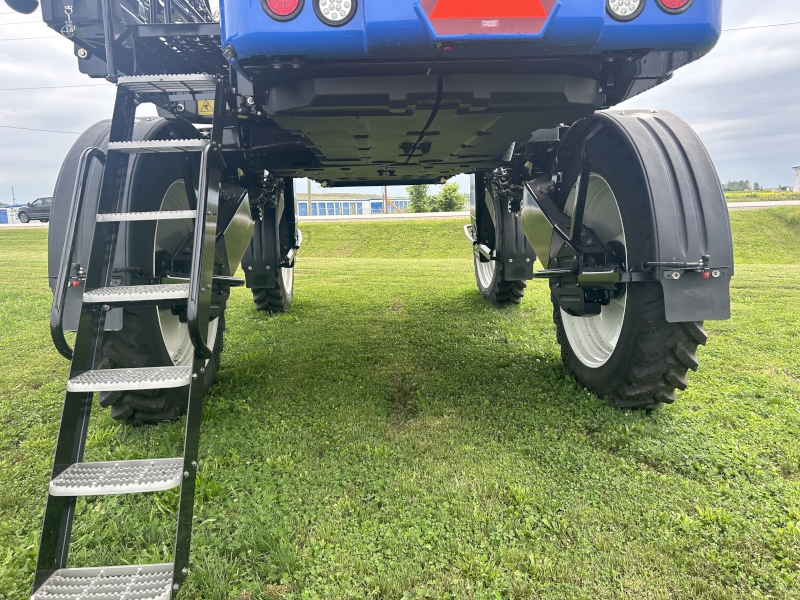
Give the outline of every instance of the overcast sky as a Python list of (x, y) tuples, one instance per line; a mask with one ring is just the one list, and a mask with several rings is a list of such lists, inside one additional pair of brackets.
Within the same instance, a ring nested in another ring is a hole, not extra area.
[[(627, 102), (624, 107), (662, 108), (674, 112), (692, 125), (706, 144), (723, 181), (745, 179), (769, 187), (792, 184), (792, 167), (800, 164), (800, 25), (725, 32), (716, 48), (702, 60), (677, 71), (671, 81)], [(39, 12), (26, 16), (15, 13), (0, 1), (0, 126), (80, 132), (96, 121), (111, 117), (114, 86), (79, 74), (72, 45), (43, 25)], [(61, 162), (76, 137), (73, 133), (49, 133), (0, 127), (0, 202), (10, 202), (12, 185), (17, 199), (26, 201), (51, 194)], [(723, 29), (800, 21), (800, 0), (724, 0)], [(11, 88), (81, 85), (90, 87), (11, 91)], [(467, 177), (459, 177), (463, 191), (467, 191)], [(52, 39), (25, 40), (21, 38), (47, 36)], [(397, 188), (389, 194), (404, 195)], [(305, 182), (298, 184), (298, 189), (305, 190)], [(357, 191), (377, 191), (361, 188)]]

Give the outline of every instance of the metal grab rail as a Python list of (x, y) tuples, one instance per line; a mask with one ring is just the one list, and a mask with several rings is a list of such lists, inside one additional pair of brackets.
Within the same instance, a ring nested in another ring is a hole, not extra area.
[(77, 176), (74, 187), (71, 206), (67, 224), (63, 250), (51, 309), (50, 322), (51, 337), (54, 345), (60, 354), (69, 360), (73, 359), (73, 350), (65, 339), (63, 327), (63, 312), (74, 250), (75, 234), (85, 195), (86, 182), (92, 158), (96, 157), (104, 165), (106, 156), (104, 152), (96, 147), (89, 147), (83, 151), (79, 159), (77, 170)]
[(209, 360), (213, 355), (212, 349), (208, 347), (207, 333), (210, 316), (216, 236), (216, 222), (220, 171), (211, 167), (212, 153), (216, 149), (210, 144), (204, 148), (201, 156), (199, 190), (196, 200), (196, 215), (187, 309), (187, 321), (191, 340), (195, 348), (195, 355)]

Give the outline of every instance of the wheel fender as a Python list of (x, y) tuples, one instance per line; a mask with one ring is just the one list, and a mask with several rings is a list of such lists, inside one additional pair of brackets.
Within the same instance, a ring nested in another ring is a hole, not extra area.
[(726, 200), (713, 162), (699, 137), (684, 121), (667, 111), (648, 110), (614, 110), (600, 111), (578, 122), (570, 128), (559, 150), (559, 155), (578, 147), (587, 133), (599, 123), (616, 131), (640, 165), (650, 202), (649, 226), (655, 237), (653, 262), (698, 262), (704, 254), (710, 257), (709, 267), (717, 277), (704, 277), (702, 273), (691, 271), (681, 273), (679, 279), (672, 278), (675, 271), (657, 266), (654, 271), (663, 287), (667, 322), (680, 322), (730, 319), (730, 280), (733, 275), (733, 251), (731, 227)]

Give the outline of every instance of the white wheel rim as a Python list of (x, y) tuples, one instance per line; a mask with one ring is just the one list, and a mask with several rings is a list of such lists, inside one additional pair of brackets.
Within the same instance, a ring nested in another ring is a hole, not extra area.
[[(158, 321), (164, 344), (175, 366), (191, 366), (194, 356), (194, 348), (189, 334), (188, 325), (180, 322), (179, 316), (173, 314), (170, 308), (164, 308), (158, 307)], [(155, 256), (157, 251), (163, 250), (174, 253), (181, 241), (194, 230), (193, 221), (181, 219), (177, 220), (157, 221), (154, 239), (153, 267), (155, 275)], [(181, 178), (171, 184), (161, 202), (160, 211), (173, 211), (190, 210), (188, 199), (185, 188), (184, 182)], [(207, 340), (211, 348), (216, 340), (218, 324), (218, 319), (213, 319), (209, 324)]]
[[(588, 317), (574, 317), (561, 310), (561, 318), (568, 341), (575, 356), (587, 367), (598, 368), (608, 362), (617, 346), (625, 317), (627, 293), (623, 293), (619, 298), (612, 298), (608, 305), (602, 307), (599, 315)], [(621, 215), (615, 195), (604, 178), (592, 172), (589, 181), (584, 220), (584, 224), (594, 230), (605, 244), (615, 240), (620, 243), (627, 249)], [(565, 212), (571, 216), (574, 209), (577, 190), (574, 186), (566, 202)]]
[(487, 289), (491, 287), (494, 277), (496, 269), (496, 261), (492, 261), (482, 262), (476, 255), (474, 258), (475, 266), (475, 270), (480, 284), (482, 288)]

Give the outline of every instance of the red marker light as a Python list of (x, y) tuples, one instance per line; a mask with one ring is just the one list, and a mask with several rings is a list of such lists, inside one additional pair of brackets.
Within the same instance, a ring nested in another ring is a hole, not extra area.
[(282, 21), (290, 20), (298, 15), (302, 6), (304, 0), (262, 0), (262, 5), (265, 9), (268, 15), (274, 19)]
[(703, 271), (702, 276), (705, 279), (709, 279), (711, 274), (709, 273), (711, 272), (704, 272)]
[(689, 8), (693, 4), (693, 0), (657, 0), (657, 3), (662, 10), (670, 14), (678, 14), (683, 12)]

